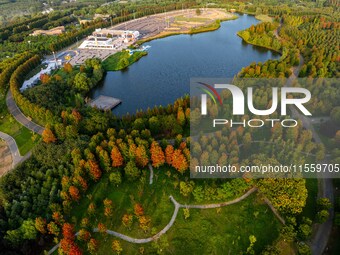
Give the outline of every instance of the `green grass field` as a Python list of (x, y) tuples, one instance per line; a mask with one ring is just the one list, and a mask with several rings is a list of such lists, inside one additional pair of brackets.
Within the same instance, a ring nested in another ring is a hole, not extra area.
[[(147, 52), (141, 51), (143, 52), (135, 52), (131, 55), (129, 55), (127, 51), (120, 51), (122, 52), (118, 52), (115, 54), (110, 56), (106, 59), (103, 62), (103, 66), (106, 71), (114, 71), (121, 70), (132, 64), (137, 61), (142, 57), (147, 55)], [(127, 65), (122, 65), (121, 60), (123, 58), (127, 59)]]
[[(153, 184), (149, 186), (149, 175), (146, 169), (140, 181), (134, 182), (124, 181), (119, 187), (115, 187), (109, 181), (107, 175), (103, 176), (100, 182), (93, 186), (87, 193), (92, 195), (83, 198), (78, 205), (74, 206), (71, 216), (79, 231), (79, 223), (83, 217), (88, 217), (86, 211), (91, 201), (96, 204), (96, 215), (91, 221), (94, 228), (100, 222), (105, 224), (106, 228), (136, 238), (144, 238), (149, 237), (163, 229), (169, 222), (175, 208), (169, 199), (169, 195), (173, 195), (177, 201), (183, 204), (196, 204), (192, 197), (184, 198), (179, 192), (179, 177), (175, 171), (164, 167), (155, 171)], [(254, 235), (257, 239), (255, 249), (258, 253), (267, 245), (271, 244), (278, 236), (279, 224), (269, 208), (260, 201), (255, 194), (237, 204), (218, 209), (190, 209), (190, 219), (184, 220), (183, 209), (179, 210), (175, 223), (166, 235), (169, 245), (164, 254), (187, 254), (188, 250), (192, 254), (239, 254), (245, 251), (249, 245), (249, 236)], [(136, 217), (130, 230), (121, 223), (122, 216), (126, 213), (133, 214), (133, 207), (135, 203), (141, 203), (147, 216), (151, 217), (151, 227), (146, 233), (140, 228)], [(145, 249), (144, 254), (155, 254), (155, 250), (151, 243), (143, 244), (133, 244), (119, 239), (123, 248), (123, 254), (139, 254), (139, 249)], [(96, 233), (92, 235), (100, 242), (98, 254), (114, 254), (111, 249), (111, 244), (115, 237)], [(103, 201), (106, 198), (112, 199), (114, 205), (113, 216), (109, 218), (104, 216)], [(204, 203), (216, 203), (216, 201), (205, 201)], [(82, 250), (86, 250), (85, 245)]]
[(1, 108), (0, 113), (0, 131), (6, 133), (14, 138), (16, 142), (19, 149), (20, 153), (22, 156), (29, 152), (34, 146), (38, 141), (40, 137), (39, 135), (34, 135), (33, 140), (32, 138), (33, 134), (30, 130), (23, 126), (14, 119), (9, 113), (7, 109), (5, 101), (5, 97), (2, 95), (0, 95), (0, 104)]
[(272, 22), (273, 20), (273, 18), (268, 16), (269, 15), (261, 14), (260, 15), (256, 15), (255, 18), (263, 22)]

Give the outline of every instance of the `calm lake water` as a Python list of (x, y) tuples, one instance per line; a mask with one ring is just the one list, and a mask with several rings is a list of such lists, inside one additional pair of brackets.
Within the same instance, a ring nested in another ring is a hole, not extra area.
[(236, 35), (237, 31), (247, 28), (259, 22), (253, 16), (247, 15), (240, 15), (238, 19), (221, 23), (220, 29), (211, 32), (192, 35), (178, 35), (151, 41), (145, 44), (151, 46), (148, 51), (149, 54), (123, 71), (108, 72), (104, 80), (92, 93), (91, 97), (96, 97), (100, 95), (105, 95), (115, 97), (122, 100), (122, 104), (113, 109), (113, 113), (119, 115), (128, 113), (133, 114), (139, 109), (145, 109), (150, 108), (156, 105), (166, 105), (173, 102), (178, 98), (189, 93), (190, 78), (199, 77), (210, 78), (229, 78), (235, 75), (244, 67), (255, 61), (256, 62), (280, 58), (279, 54), (257, 47), (245, 43)]

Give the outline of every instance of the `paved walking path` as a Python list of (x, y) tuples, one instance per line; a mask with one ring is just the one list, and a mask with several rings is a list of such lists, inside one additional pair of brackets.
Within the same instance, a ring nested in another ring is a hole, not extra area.
[[(197, 205), (186, 205), (178, 203), (170, 194), (169, 198), (174, 205), (174, 211), (172, 216), (168, 224), (159, 232), (151, 237), (147, 238), (138, 239), (110, 230), (106, 230), (107, 235), (108, 234), (124, 240), (131, 243), (139, 243), (137, 244), (147, 243), (156, 240), (161, 236), (167, 232), (173, 225), (175, 221), (180, 208), (204, 209), (218, 208), (221, 207), (226, 206), (237, 203), (243, 200), (256, 191), (258, 190), (255, 186), (249, 190), (243, 195), (233, 200), (225, 202), (215, 204)], [(56, 251), (59, 248), (60, 244), (55, 245), (48, 253), (49, 255)], [(99, 232), (98, 228), (94, 228), (92, 232)], [(75, 234), (78, 235), (79, 231)]]
[(154, 172), (153, 169), (152, 165), (149, 163), (148, 165), (150, 172), (150, 177), (149, 184), (152, 185), (153, 183)]
[(18, 147), (14, 138), (7, 134), (0, 131), (0, 138), (4, 140), (7, 144), (10, 149), (10, 151), (12, 155), (12, 168), (13, 168), (18, 164), (23, 161), (24, 157), (22, 157), (19, 151)]
[(17, 121), (30, 130), (41, 135), (44, 129), (45, 128), (41, 126), (28, 119), (21, 111), (16, 104), (13, 97), (11, 93), (11, 91), (9, 91), (6, 97), (6, 103), (9, 111)]

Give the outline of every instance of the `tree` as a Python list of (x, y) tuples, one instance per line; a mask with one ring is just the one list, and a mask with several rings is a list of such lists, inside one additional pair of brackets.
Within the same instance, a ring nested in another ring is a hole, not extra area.
[(112, 248), (113, 252), (114, 252), (119, 255), (123, 250), (119, 241), (117, 240), (113, 240), (112, 244)]
[(179, 125), (184, 126), (186, 119), (185, 120), (185, 115), (183, 111), (182, 107), (179, 107), (177, 114), (177, 121)]
[(130, 161), (129, 161), (125, 167), (124, 170), (127, 177), (130, 181), (136, 180), (140, 175), (140, 171), (137, 167), (135, 163), (136, 162)]
[(53, 143), (57, 141), (57, 140), (51, 129), (48, 127), (46, 127), (42, 133), (43, 141), (46, 143)]
[(138, 203), (134, 205), (134, 212), (137, 217), (144, 215), (144, 210), (141, 204), (139, 203)]
[(44, 84), (48, 84), (50, 80), (50, 76), (47, 74), (41, 74), (40, 77), (41, 83)]
[(87, 77), (85, 73), (80, 73), (82, 72), (75, 74), (74, 82), (74, 86), (79, 92), (83, 92), (84, 93), (88, 92), (91, 86), (90, 85), (90, 81), (88, 77)]
[(248, 248), (247, 249), (247, 254), (255, 254), (254, 248), (253, 247), (257, 239), (256, 238), (254, 235), (250, 235), (249, 238), (250, 244)]
[(329, 217), (329, 211), (324, 209), (324, 210), (319, 211), (317, 214), (317, 219), (318, 223), (322, 223), (321, 224), (327, 221)]
[(123, 165), (123, 158), (117, 146), (114, 146), (111, 151), (112, 166), (115, 167), (119, 167)]
[(46, 219), (44, 219), (41, 217), (37, 217), (35, 220), (35, 227), (40, 233), (45, 234), (46, 234), (47, 230), (46, 232)]
[(181, 181), (180, 184), (180, 192), (184, 197), (188, 197), (193, 191), (194, 189), (194, 185), (195, 185), (193, 181), (187, 182), (185, 182)]
[(183, 212), (185, 220), (189, 218), (190, 216), (190, 212), (189, 208), (183, 208)]
[(100, 169), (96, 161), (92, 160), (90, 160), (88, 161), (90, 173), (91, 178), (95, 181), (98, 181), (100, 179), (101, 175), (102, 174)]
[(74, 201), (78, 201), (80, 198), (80, 196), (78, 188), (74, 186), (70, 186), (69, 188), (69, 192), (71, 196)]
[(181, 150), (176, 149), (173, 154), (172, 161), (172, 166), (178, 171), (182, 174), (188, 169), (188, 164), (187, 160), (183, 154)]
[(48, 228), (49, 234), (51, 234), (57, 236), (59, 235), (60, 230), (56, 223), (52, 221), (53, 222), (50, 222), (47, 226), (47, 230)]
[(201, 11), (198, 7), (196, 10), (196, 14), (197, 16), (201, 15)]
[(90, 253), (91, 254), (95, 254), (98, 249), (98, 241), (96, 239), (92, 238), (91, 238), (87, 244), (87, 249)]
[(109, 178), (110, 182), (113, 183), (113, 184), (119, 186), (117, 185), (121, 184), (122, 180), (121, 173), (117, 171), (110, 173)]
[(150, 150), (151, 156), (152, 166), (157, 168), (161, 166), (165, 163), (165, 157), (164, 153), (162, 149), (156, 141), (152, 142)]
[(90, 240), (91, 236), (90, 232), (85, 229), (80, 229), (78, 234), (77, 239), (81, 241), (86, 242)]
[(69, 63), (65, 63), (63, 67), (64, 71), (67, 73), (68, 73), (72, 72), (73, 68), (71, 64)]
[(36, 238), (37, 234), (37, 230), (36, 230), (34, 221), (32, 219), (28, 219), (23, 222), (20, 228), (23, 238), (29, 240), (34, 240)]
[(62, 231), (63, 237), (69, 239), (73, 240), (75, 239), (74, 226), (69, 223), (64, 223), (62, 227)]
[(165, 150), (166, 162), (167, 164), (172, 165), (174, 150), (174, 149), (172, 145), (168, 145)]
[(132, 227), (133, 219), (133, 215), (129, 214), (124, 214), (122, 218), (122, 221), (123, 225), (129, 229), (130, 229), (131, 225)]
[(145, 232), (147, 232), (147, 231), (150, 227), (151, 221), (150, 217), (143, 215), (138, 218), (139, 222), (139, 225), (141, 229)]
[(136, 163), (138, 166), (143, 168), (144, 167), (148, 164), (149, 161), (147, 153), (145, 148), (144, 145), (138, 145), (135, 152), (135, 157)]

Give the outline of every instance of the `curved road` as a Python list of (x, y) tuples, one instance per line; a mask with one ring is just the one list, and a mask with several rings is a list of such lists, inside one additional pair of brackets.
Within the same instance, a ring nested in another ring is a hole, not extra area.
[[(328, 242), (331, 232), (333, 224), (334, 210), (332, 207), (330, 210), (330, 216), (326, 222), (317, 226), (317, 230), (314, 234), (311, 240), (311, 250), (313, 255), (319, 255), (323, 254)], [(329, 199), (334, 206), (334, 192), (332, 179), (328, 178), (324, 173), (318, 173), (318, 197), (320, 198), (325, 197)], [(289, 107), (292, 115), (295, 119), (300, 119), (302, 123), (304, 128), (311, 130), (314, 141), (319, 144), (323, 144), (320, 137), (314, 128), (313, 124), (314, 120), (305, 116), (298, 111), (290, 105)], [(297, 78), (302, 66), (304, 63), (303, 55), (299, 55), (300, 60), (299, 65), (292, 68), (292, 73), (286, 82), (285, 86), (291, 86), (293, 81)], [(281, 29), (282, 21), (277, 30), (274, 31), (274, 35), (280, 40), (279, 31)], [(326, 157), (321, 163), (329, 164), (329, 163)]]
[(0, 138), (4, 140), (7, 144), (10, 150), (12, 157), (12, 168), (13, 168), (18, 164), (23, 161), (25, 157), (22, 157), (20, 153), (17, 145), (14, 139), (14, 138), (7, 134), (0, 131)]
[(6, 97), (6, 103), (9, 111), (17, 121), (30, 130), (41, 135), (44, 129), (45, 128), (35, 123), (26, 117), (21, 111), (16, 104), (12, 95), (11, 91), (9, 91)]

